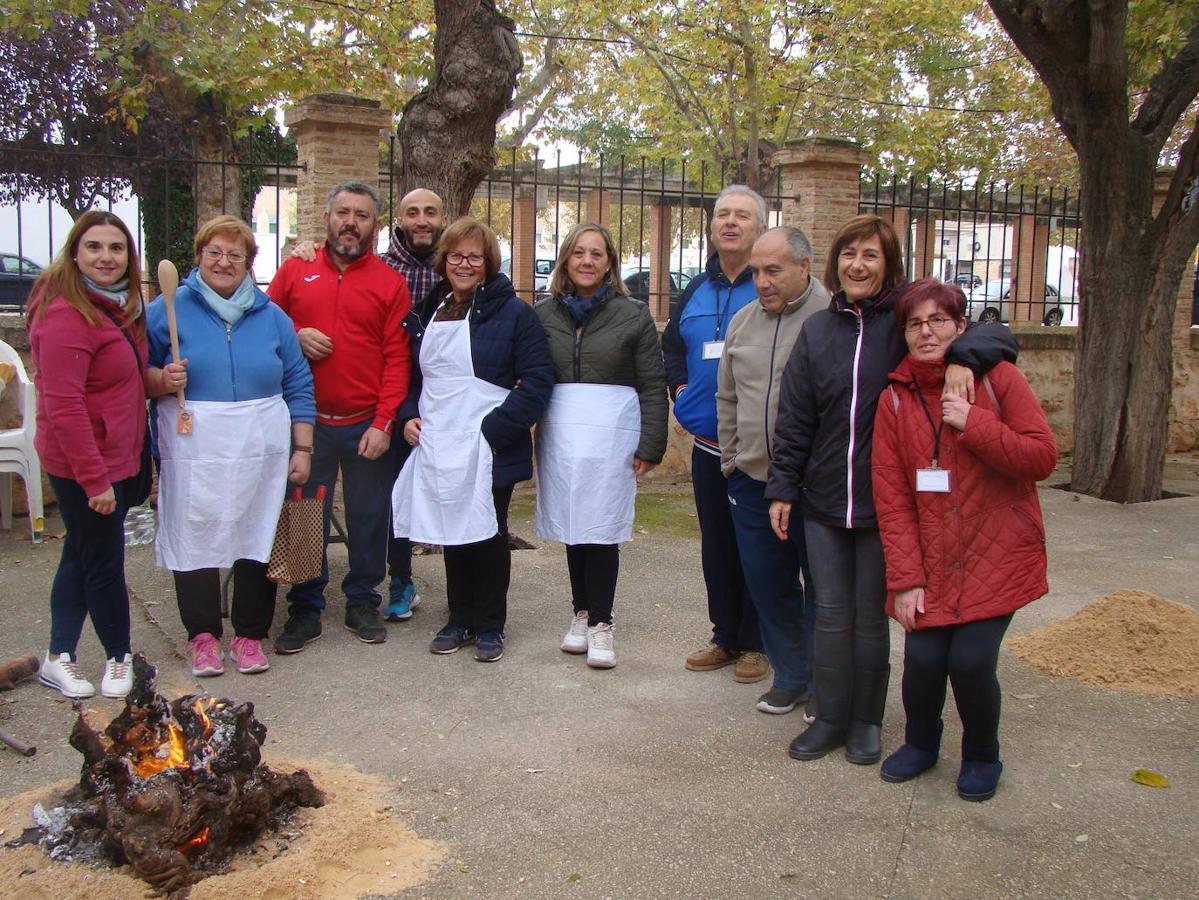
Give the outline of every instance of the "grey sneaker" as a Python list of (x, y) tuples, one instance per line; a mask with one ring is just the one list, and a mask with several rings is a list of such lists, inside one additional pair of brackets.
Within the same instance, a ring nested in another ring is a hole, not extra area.
[(356, 633), (360, 641), (370, 644), (379, 644), (385, 642), (387, 638), (387, 631), (381, 620), (377, 609), (365, 606), (351, 606), (346, 608), (345, 619), (345, 628)]
[(773, 688), (761, 696), (756, 705), (757, 709), (765, 713), (779, 715), (790, 713), (802, 702), (806, 699), (804, 693), (778, 688)]

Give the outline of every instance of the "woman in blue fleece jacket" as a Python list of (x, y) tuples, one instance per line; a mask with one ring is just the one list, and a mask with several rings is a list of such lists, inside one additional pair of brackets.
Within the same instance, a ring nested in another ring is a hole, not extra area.
[[(181, 617), (188, 633), (193, 675), (213, 676), (223, 674), (220, 568), (233, 568), (234, 588), (231, 617), (235, 635), (229, 654), (241, 673), (261, 672), (270, 667), (261, 647), (274, 616), (276, 586), (266, 578), (266, 566), (286, 482), (302, 486), (309, 477), (315, 409), (312, 376), (290, 320), (254, 283), (250, 270), (257, 248), (251, 230), (242, 220), (224, 214), (205, 223), (196, 234), (194, 245), (197, 266), (180, 286), (175, 300), (181, 362), (187, 366), (186, 400), (195, 422), (191, 435), (177, 430), (178, 402), (173, 394), (159, 400), (158, 442), (161, 458), (159, 497), (160, 528), (155, 550), (159, 564), (172, 569)], [(148, 309), (149, 365), (159, 367), (172, 360), (165, 304), (160, 297)]]

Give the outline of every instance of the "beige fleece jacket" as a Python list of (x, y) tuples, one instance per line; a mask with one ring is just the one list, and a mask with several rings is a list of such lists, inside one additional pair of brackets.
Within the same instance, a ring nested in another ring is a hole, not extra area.
[(817, 278), (811, 276), (807, 291), (785, 305), (781, 313), (769, 313), (758, 300), (751, 301), (734, 316), (728, 328), (718, 374), (718, 386), (716, 396), (722, 473), (727, 477), (736, 468), (755, 480), (766, 482), (770, 460), (770, 447), (777, 415), (779, 387), (783, 370), (807, 318), (830, 304), (830, 294)]

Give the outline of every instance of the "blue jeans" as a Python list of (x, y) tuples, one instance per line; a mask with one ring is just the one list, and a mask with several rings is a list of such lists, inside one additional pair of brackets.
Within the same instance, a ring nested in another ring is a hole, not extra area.
[[(815, 627), (815, 605), (801, 519), (797, 507), (793, 509), (788, 542), (781, 542), (770, 527), (768, 501), (765, 496), (765, 484), (735, 469), (728, 479), (728, 496), (742, 568), (757, 614), (763, 645), (774, 671), (774, 687), (797, 692), (809, 692), (812, 678), (812, 655)], [(805, 583), (810, 595), (805, 597)]]
[(327, 549), (335, 485), (339, 469), (342, 477), (345, 523), (349, 556), (349, 570), (341, 583), (347, 608), (357, 606), (377, 608), (382, 598), (375, 588), (384, 580), (391, 515), (391, 490), (394, 480), (394, 458), (389, 451), (376, 460), (368, 460), (358, 454), (359, 439), (371, 425), (369, 421), (343, 426), (315, 425), (312, 470), (304, 495), (315, 496), (318, 486), (325, 485), (324, 532), (326, 550), (323, 555), (321, 576), (308, 582), (292, 586), (288, 594), (289, 616), (318, 620), (326, 604), (324, 593), (328, 583)]
[(117, 507), (112, 514), (102, 515), (90, 509), (84, 488), (71, 479), (48, 474), (66, 530), (60, 561), (51, 590), (51, 630), (49, 650), (52, 656), (68, 652), (73, 660), (85, 618), (90, 617), (108, 658), (121, 658), (130, 651), (130, 611), (124, 569), (124, 518), (128, 508), (124, 498), (133, 478), (113, 484)]

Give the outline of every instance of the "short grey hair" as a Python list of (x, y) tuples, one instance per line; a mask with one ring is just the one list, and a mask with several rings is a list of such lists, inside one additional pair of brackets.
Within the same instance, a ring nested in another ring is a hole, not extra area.
[(812, 259), (813, 251), (809, 238), (801, 229), (795, 226), (784, 225), (772, 228), (766, 231), (762, 236), (779, 233), (784, 235), (789, 246), (795, 263), (799, 263), (806, 259)]
[(375, 208), (375, 217), (380, 219), (383, 207), (382, 196), (377, 188), (360, 181), (346, 181), (338, 184), (331, 188), (327, 196), (327, 205), (326, 212), (331, 214), (333, 207), (333, 202), (340, 193), (347, 192), (353, 194), (370, 196), (373, 201)]
[(757, 211), (758, 225), (760, 233), (766, 229), (768, 216), (767, 205), (763, 197), (756, 191), (743, 184), (731, 184), (722, 189), (716, 197), (713, 208), (713, 213), (720, 208), (723, 201), (728, 197), (737, 195), (746, 196), (753, 200)]

